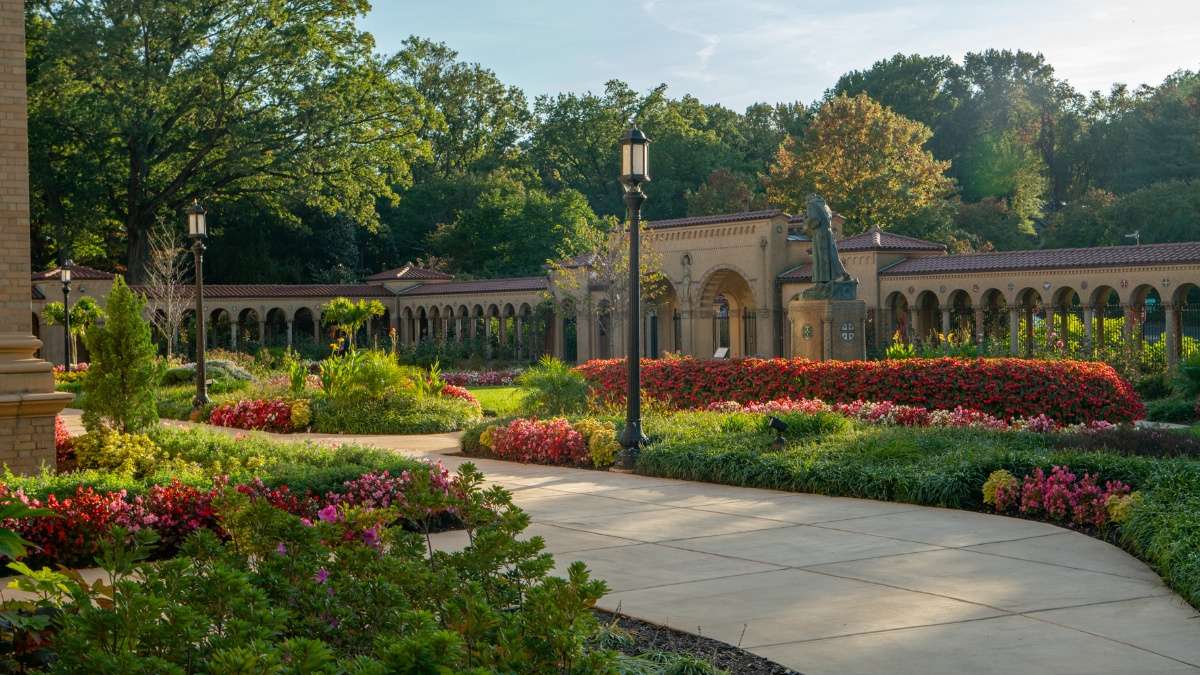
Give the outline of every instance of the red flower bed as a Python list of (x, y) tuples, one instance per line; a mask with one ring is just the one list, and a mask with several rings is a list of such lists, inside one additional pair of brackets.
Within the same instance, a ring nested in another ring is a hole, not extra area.
[(498, 457), (524, 462), (561, 465), (588, 466), (590, 462), (585, 439), (566, 419), (556, 418), (551, 420), (515, 419), (506, 427), (497, 427), (492, 432), (492, 450)]
[(285, 400), (243, 400), (235, 403), (216, 406), (210, 414), (210, 423), (217, 426), (284, 433), (293, 431), (291, 405)]
[(55, 435), (56, 465), (60, 471), (68, 469), (74, 466), (75, 456), (72, 437), (61, 415), (56, 415), (55, 420)]
[[(50, 509), (56, 516), (40, 516), (3, 521), (0, 525), (12, 529), (36, 547), (26, 560), (33, 567), (41, 565), (91, 566), (100, 545), (113, 527), (120, 526), (132, 531), (148, 528), (155, 530), (160, 536), (159, 554), (173, 554), (186, 536), (198, 529), (209, 529), (223, 535), (213, 501), (228, 483), (219, 477), (211, 488), (199, 488), (174, 481), (169, 484), (152, 486), (146, 494), (130, 497), (126, 491), (99, 492), (88, 486), (78, 486), (72, 496), (61, 498), (51, 493), (45, 500), (33, 499), (0, 483), (0, 497), (12, 495), (31, 507)], [(266, 501), (276, 507), (305, 518), (315, 518), (321, 510), (343, 505), (373, 508), (406, 504), (405, 491), (414, 478), (408, 470), (395, 478), (385, 471), (366, 474), (344, 483), (342, 493), (330, 492), (324, 495), (291, 492), (287, 486), (268, 487), (259, 479), (235, 487), (239, 492)], [(454, 481), (441, 463), (429, 464), (430, 483), (435, 490), (449, 492)]]
[(446, 384), (443, 388), (441, 393), (443, 397), (452, 398), (456, 398), (467, 402), (478, 408), (482, 406), (476, 397), (465, 388), (451, 384)]
[[(1126, 422), (1144, 417), (1145, 409), (1130, 384), (1105, 363), (1062, 360), (992, 359), (912, 359), (877, 361), (812, 361), (800, 359), (701, 360), (687, 358), (642, 361), (641, 379), (643, 394), (679, 408), (696, 408), (722, 401), (750, 402), (777, 399), (818, 398), (827, 402), (884, 401), (949, 411), (962, 406), (1005, 419), (1043, 415), (1061, 424), (1097, 421)], [(599, 399), (616, 402), (623, 401), (626, 385), (624, 360), (596, 360), (577, 367), (588, 380)]]

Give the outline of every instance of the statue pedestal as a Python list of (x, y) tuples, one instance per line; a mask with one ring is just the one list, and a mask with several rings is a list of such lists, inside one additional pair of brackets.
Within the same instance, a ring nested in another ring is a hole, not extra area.
[(863, 300), (801, 299), (792, 300), (788, 305), (788, 317), (791, 328), (791, 356), (816, 360), (865, 360), (866, 304)]

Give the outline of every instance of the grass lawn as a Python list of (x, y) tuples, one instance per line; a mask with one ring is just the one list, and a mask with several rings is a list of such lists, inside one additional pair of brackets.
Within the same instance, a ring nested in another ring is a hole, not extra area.
[(479, 400), (485, 415), (499, 417), (509, 416), (517, 413), (521, 395), (517, 387), (513, 386), (491, 386), (489, 387), (471, 387), (467, 389)]

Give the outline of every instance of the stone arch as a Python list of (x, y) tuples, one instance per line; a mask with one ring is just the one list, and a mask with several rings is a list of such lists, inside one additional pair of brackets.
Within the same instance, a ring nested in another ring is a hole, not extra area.
[[(1162, 296), (1156, 287), (1150, 284), (1140, 284), (1130, 292), (1126, 321), (1130, 324), (1127, 330), (1132, 337), (1140, 343), (1157, 344), (1165, 338), (1166, 328), (1166, 312)], [(1149, 350), (1150, 361), (1158, 361), (1158, 350)], [(1143, 356), (1148, 356), (1144, 349)], [(1165, 367), (1165, 362), (1160, 363)], [(1165, 357), (1165, 350), (1162, 355)]]
[(556, 329), (560, 331), (561, 338), (560, 355), (563, 361), (570, 363), (578, 362), (579, 345), (578, 340), (578, 316), (575, 301), (568, 297), (560, 303), (557, 315), (559, 319)]
[(262, 334), (261, 319), (258, 311), (251, 307), (246, 307), (239, 312), (237, 320), (238, 326), (238, 345), (249, 347), (246, 343), (250, 343), (261, 344), (263, 338)]
[(1041, 291), (1031, 287), (1024, 287), (1016, 295), (1016, 306), (1020, 308), (1017, 353), (1032, 357), (1036, 348), (1036, 335), (1037, 319), (1044, 313), (1044, 299)]
[(206, 330), (208, 346), (214, 348), (234, 348), (232, 337), (235, 324), (234, 311), (223, 307), (215, 307), (208, 311), (208, 315), (206, 323)]
[[(1062, 342), (1061, 352), (1073, 355), (1082, 351), (1087, 341), (1087, 331), (1085, 326), (1087, 316), (1084, 310), (1083, 296), (1072, 286), (1061, 286), (1052, 292), (1047, 309), (1046, 319), (1048, 328), (1053, 330), (1056, 344)], [(1048, 332), (1047, 341), (1051, 340)]]
[(315, 345), (319, 343), (320, 334), (318, 321), (313, 309), (306, 307), (300, 307), (292, 314), (293, 338), (293, 344), (302, 344), (310, 342)]
[(287, 323), (288, 325), (287, 313), (281, 307), (274, 307), (266, 311), (264, 327), (263, 343), (269, 345), (275, 346), (288, 344), (288, 338)]
[(647, 302), (642, 339), (644, 355), (650, 358), (657, 358), (669, 351), (684, 352), (682, 334), (683, 330), (679, 296), (675, 287), (669, 280), (665, 280), (660, 287), (655, 289), (652, 301)]
[(990, 343), (1002, 343), (1010, 339), (1010, 317), (1008, 296), (1001, 290), (996, 288), (987, 288), (980, 294), (978, 305), (979, 309), (976, 328), (978, 343), (985, 346)]
[(915, 340), (923, 342), (936, 342), (936, 335), (941, 329), (941, 303), (936, 293), (930, 289), (919, 292), (913, 305), (916, 317), (914, 324), (916, 328)]
[(950, 291), (946, 297), (944, 308), (949, 310), (949, 326), (943, 326), (943, 332), (951, 332), (962, 335), (965, 343), (971, 341), (976, 333), (974, 304), (973, 299), (968, 291), (964, 289), (955, 289)]
[(1200, 354), (1200, 284), (1192, 283), (1184, 283), (1177, 288), (1172, 298), (1173, 315), (1175, 333), (1178, 337), (1173, 356), (1182, 359), (1187, 359)]
[(887, 339), (888, 344), (893, 344), (897, 342), (904, 342), (911, 343), (914, 337), (911, 322), (908, 298), (901, 291), (894, 291), (886, 297), (884, 305), (890, 317), (890, 321)]
[(748, 276), (734, 266), (720, 266), (709, 271), (704, 277), (700, 287), (700, 299), (701, 317), (710, 316), (712, 321), (710, 336), (712, 348), (711, 354), (725, 348), (729, 357), (741, 357), (755, 354), (757, 350), (756, 299)]
[(595, 337), (594, 341), (595, 347), (595, 357), (601, 359), (612, 358), (613, 352), (614, 329), (613, 324), (613, 314), (611, 305), (607, 299), (602, 299), (596, 304)]

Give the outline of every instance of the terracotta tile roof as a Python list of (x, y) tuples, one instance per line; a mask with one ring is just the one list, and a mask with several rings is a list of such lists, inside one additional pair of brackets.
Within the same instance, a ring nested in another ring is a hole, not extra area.
[(415, 280), (413, 281), (447, 280), (454, 279), (453, 275), (435, 270), (419, 267), (410, 263), (403, 266), (374, 274), (365, 278), (368, 281)]
[(400, 291), (401, 296), (416, 296), (505, 292), (536, 291), (549, 289), (548, 277), (540, 276), (538, 277), (525, 277), (490, 279), (467, 281), (455, 281), (418, 286)]
[(916, 238), (883, 231), (877, 228), (873, 228), (865, 232), (841, 239), (838, 243), (839, 251), (860, 251), (883, 250), (906, 251), (938, 251), (947, 250), (944, 245)]
[[(110, 280), (116, 276), (112, 273), (81, 265), (73, 264), (63, 266), (71, 270), (72, 281), (85, 280)], [(61, 273), (61, 268), (54, 268), (54, 269), (38, 273), (32, 274), (32, 280), (38, 281), (51, 280), (56, 281), (60, 279)]]
[(976, 254), (922, 257), (903, 261), (881, 272), (881, 276), (896, 276), (918, 274), (959, 273), (1022, 270), (1103, 267), (1166, 264), (1200, 263), (1200, 242), (1132, 245), (1101, 247), (998, 252)]
[(772, 218), (781, 215), (787, 215), (780, 209), (765, 209), (767, 210), (750, 211), (737, 213), (690, 217), (661, 220), (646, 221), (644, 226), (648, 229), (660, 229), (689, 226), (729, 223)]
[[(204, 297), (208, 299), (265, 298), (281, 298), (394, 297), (394, 293), (383, 286), (372, 284), (205, 284)], [(148, 295), (152, 292), (143, 286), (132, 286), (134, 290)], [(191, 296), (193, 287), (188, 284), (183, 290), (184, 296)]]
[(792, 268), (780, 274), (777, 279), (781, 281), (812, 281), (812, 263), (807, 263)]

